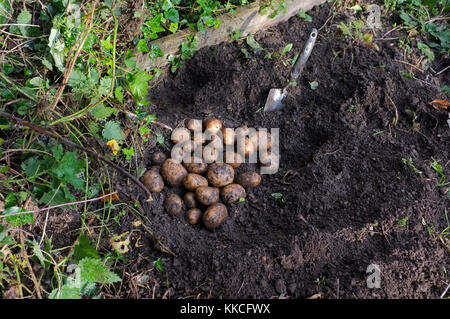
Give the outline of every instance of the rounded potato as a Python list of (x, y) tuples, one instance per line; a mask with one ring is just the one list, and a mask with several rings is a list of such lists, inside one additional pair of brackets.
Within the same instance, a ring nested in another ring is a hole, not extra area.
[(233, 167), (234, 168), (238, 168), (244, 161), (242, 157), (242, 156), (235, 152), (234, 152), (230, 155), (230, 159), (229, 159), (226, 157), (230, 154), (229, 153), (225, 153), (224, 156), (225, 163), (226, 163)]
[(264, 153), (260, 153), (259, 159), (261, 166), (269, 166), (273, 163), (277, 163), (276, 155), (274, 153), (268, 152), (262, 152)]
[(166, 159), (162, 165), (161, 168), (161, 174), (163, 178), (169, 185), (174, 186), (180, 186), (184, 178), (188, 173), (186, 169), (180, 163), (173, 159)]
[(226, 145), (232, 145), (235, 143), (236, 137), (234, 129), (230, 128), (223, 128), (222, 131), (223, 143)]
[(195, 196), (198, 201), (202, 204), (206, 206), (208, 206), (215, 203), (219, 200), (219, 189), (214, 187), (204, 186), (200, 186), (202, 187), (198, 187), (195, 191)]
[(191, 134), (189, 130), (185, 128), (180, 127), (173, 130), (171, 135), (171, 139), (174, 144), (176, 144), (190, 140), (191, 136)]
[(202, 124), (201, 120), (191, 119), (189, 119), (186, 124), (186, 127), (191, 131), (201, 131), (202, 129)]
[(192, 208), (187, 211), (186, 216), (189, 223), (189, 224), (194, 225), (198, 223), (201, 219), (202, 215), (202, 211), (200, 209), (196, 208)]
[(225, 205), (220, 203), (217, 203), (212, 205), (207, 209), (203, 215), (202, 219), (204, 224), (207, 229), (211, 230), (216, 228), (220, 226), (228, 217), (228, 213), (227, 209)]
[(238, 175), (236, 182), (245, 188), (257, 187), (261, 182), (262, 178), (260, 177), (262, 176), (255, 172), (245, 172)]
[(161, 165), (166, 159), (166, 155), (162, 152), (156, 152), (154, 153), (153, 153), (151, 158), (153, 163), (156, 165)]
[(224, 163), (214, 163), (209, 166), (207, 172), (207, 178), (209, 183), (214, 186), (218, 187), (222, 187), (232, 183), (234, 179), (234, 171), (233, 167), (228, 164)]
[(167, 212), (172, 215), (178, 215), (182, 210), (183, 206), (183, 202), (181, 198), (177, 195), (173, 193), (171, 193), (167, 195), (167, 196), (164, 203), (164, 206)]
[(241, 185), (237, 184), (230, 184), (221, 189), (220, 193), (222, 200), (225, 204), (230, 204), (234, 203), (238, 201), (242, 198), (246, 198), (246, 192), (244, 188)]
[(202, 174), (206, 172), (208, 166), (201, 158), (197, 157), (191, 157), (189, 161), (191, 163), (183, 163), (183, 165), (187, 170), (188, 172), (198, 174)]
[(152, 168), (145, 173), (143, 177), (143, 182), (144, 184), (151, 192), (158, 193), (162, 191), (164, 187), (164, 182), (160, 174)]
[(197, 202), (195, 198), (195, 194), (192, 192), (186, 192), (183, 198), (185, 203), (188, 208), (196, 208), (197, 206)]
[(190, 191), (194, 191), (196, 189), (201, 186), (208, 186), (208, 182), (206, 178), (200, 175), (192, 173), (189, 173), (183, 180), (183, 184), (186, 189)]
[(215, 118), (210, 118), (205, 120), (205, 126), (206, 130), (208, 130), (213, 133), (217, 133), (218, 131), (222, 129), (222, 123), (219, 119)]
[(217, 149), (215, 147), (208, 145), (209, 146), (205, 146), (202, 151), (204, 161), (207, 163), (213, 163), (218, 159), (219, 153)]

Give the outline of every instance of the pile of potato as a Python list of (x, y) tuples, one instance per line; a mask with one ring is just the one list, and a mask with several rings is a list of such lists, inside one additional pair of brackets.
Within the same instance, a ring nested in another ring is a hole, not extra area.
[[(178, 159), (168, 158), (161, 152), (154, 152), (152, 156), (153, 167), (144, 174), (143, 181), (151, 192), (160, 193), (163, 189), (165, 184), (174, 187), (183, 187), (187, 191), (182, 198), (174, 193), (169, 193), (166, 197), (164, 203), (165, 210), (172, 215), (179, 215), (185, 206), (187, 208), (186, 215), (187, 221), (193, 225), (202, 221), (205, 227), (210, 230), (217, 228), (228, 218), (228, 211), (225, 204), (235, 203), (246, 197), (246, 189), (258, 186), (261, 182), (261, 175), (252, 171), (242, 173), (235, 177), (235, 169), (241, 165), (242, 160), (238, 160), (239, 153), (234, 153), (233, 161), (228, 163), (214, 162), (208, 165), (202, 158), (199, 163), (180, 163)], [(206, 129), (213, 131), (222, 130), (224, 143), (234, 143), (236, 139), (230, 136), (232, 131), (222, 127), (222, 123), (217, 119), (209, 119), (205, 121)], [(185, 134), (172, 134), (173, 143), (186, 142), (191, 143), (195, 146), (203, 147), (205, 140), (199, 141), (192, 140), (184, 141), (187, 136), (177, 136)], [(245, 155), (258, 149), (258, 145), (250, 140), (244, 144), (248, 151)], [(199, 129), (193, 120), (189, 120), (185, 126), (192, 131)]]

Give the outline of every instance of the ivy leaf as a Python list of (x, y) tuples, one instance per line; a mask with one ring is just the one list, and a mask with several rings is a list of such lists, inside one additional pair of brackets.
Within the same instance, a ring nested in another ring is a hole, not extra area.
[(129, 80), (129, 88), (135, 99), (139, 99), (143, 97), (147, 96), (148, 86), (148, 82), (152, 77), (151, 75), (144, 71), (139, 71), (134, 74), (128, 78)]
[(121, 281), (120, 277), (116, 274), (112, 272), (105, 266), (101, 260), (96, 258), (86, 257), (79, 262), (79, 266), (81, 270), (81, 279), (89, 283), (94, 283), (110, 284)]
[(141, 39), (141, 41), (140, 39), (137, 45), (136, 48), (139, 52), (149, 52), (149, 47), (148, 49), (147, 41), (143, 39)]
[(105, 127), (102, 132), (103, 137), (107, 140), (116, 140), (119, 144), (123, 141), (125, 137), (123, 132), (120, 126), (120, 123), (116, 121), (108, 121), (105, 126)]
[(168, 19), (174, 23), (178, 23), (179, 21), (179, 11), (174, 8), (170, 8), (170, 9), (164, 12), (164, 16)]
[(431, 61), (433, 61), (435, 58), (435, 56), (433, 52), (429, 46), (421, 42), (419, 42), (418, 41), (417, 46), (424, 55)]
[[(23, 11), (21, 11), (17, 18), (17, 23), (20, 24), (30, 24), (31, 22), (32, 17), (31, 13), (25, 10)], [(19, 29), (22, 34), (22, 35), (27, 36), (28, 34), (28, 28), (30, 27), (23, 26), (19, 26)]]
[(74, 248), (74, 259), (77, 263), (78, 262), (87, 257), (96, 259), (100, 259), (98, 253), (95, 249), (91, 244), (89, 238), (84, 234), (80, 234), (77, 243)]
[(162, 51), (158, 45), (156, 44), (152, 44), (150, 53), (149, 54), (150, 59), (152, 59), (152, 60), (159, 57), (163, 57), (164, 55)]

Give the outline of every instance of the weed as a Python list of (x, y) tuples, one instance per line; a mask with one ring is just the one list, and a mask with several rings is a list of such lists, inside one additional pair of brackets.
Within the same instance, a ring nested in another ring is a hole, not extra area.
[(402, 159), (402, 163), (408, 168), (415, 173), (420, 174), (422, 174), (422, 171), (421, 171), (415, 167), (414, 163), (412, 159), (413, 158), (407, 158), (409, 159), (403, 158)]

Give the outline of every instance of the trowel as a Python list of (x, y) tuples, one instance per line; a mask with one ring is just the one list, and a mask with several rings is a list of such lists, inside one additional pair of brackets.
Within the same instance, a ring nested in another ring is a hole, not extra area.
[(274, 89), (273, 87), (270, 91), (264, 108), (264, 112), (280, 110), (283, 106), (282, 102), (287, 93), (288, 88), (292, 85), (301, 74), (314, 46), (318, 33), (317, 29), (314, 28), (311, 32), (309, 37), (305, 44), (304, 48), (301, 54), (295, 64), (290, 76), (290, 80), (288, 84), (282, 89), (278, 88)]

